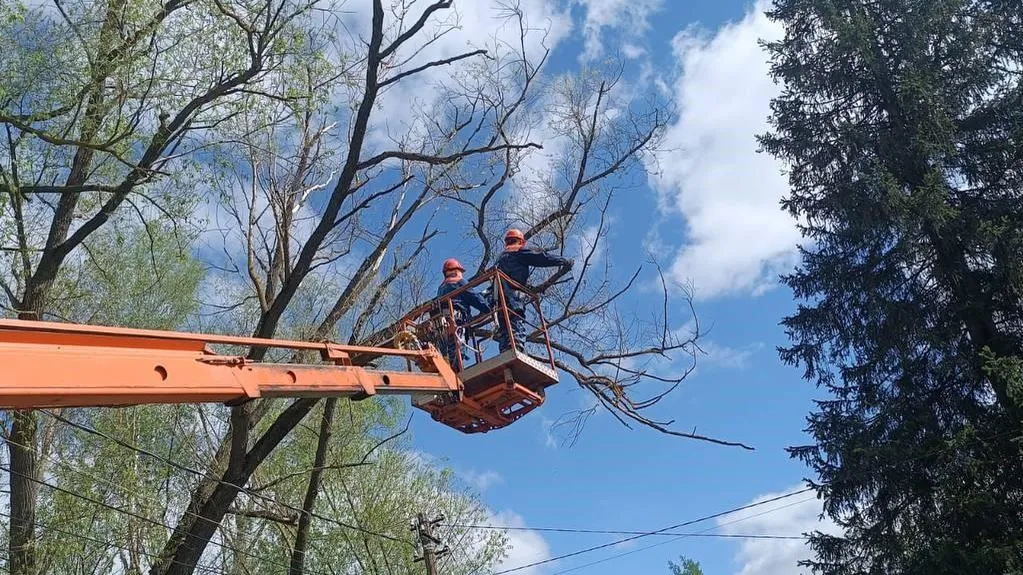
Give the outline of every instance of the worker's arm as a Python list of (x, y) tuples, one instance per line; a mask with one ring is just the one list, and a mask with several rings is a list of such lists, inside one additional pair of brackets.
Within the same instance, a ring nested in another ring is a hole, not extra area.
[(466, 302), (473, 308), (482, 313), (487, 313), (491, 311), (490, 307), (481, 295), (471, 290), (469, 290), (463, 293)]
[[(490, 307), (480, 295), (470, 289), (462, 292), (454, 298), (463, 305), (473, 308), (482, 313), (486, 313), (490, 311)], [(439, 286), (437, 295), (438, 299), (468, 284), (466, 279), (462, 279), (457, 282), (451, 283), (444, 282)]]
[(533, 267), (560, 267), (570, 269), (574, 264), (574, 260), (551, 254), (547, 252), (539, 251), (520, 251), (519, 254), (526, 264)]

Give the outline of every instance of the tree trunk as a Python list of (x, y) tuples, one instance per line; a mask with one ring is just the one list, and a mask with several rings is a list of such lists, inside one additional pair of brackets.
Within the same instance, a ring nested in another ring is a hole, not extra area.
[(10, 455), (10, 499), (11, 519), (9, 543), (9, 566), (11, 575), (36, 575), (35, 538), (34, 534), (38, 485), (35, 481), (37, 471), (35, 450), (37, 423), (34, 413), (30, 411), (15, 411), (13, 415), (13, 422), (10, 439), (8, 443)]
[[(255, 470), (271, 452), (301, 421), (317, 403), (319, 399), (300, 399), (291, 404), (273, 423), (252, 448), (239, 459), (236, 453), (230, 455), (231, 462), (219, 481), (208, 483), (212, 487), (207, 498), (199, 492), (193, 499), (187, 512), (182, 516), (164, 550), (163, 560), (154, 564), (150, 570), (150, 575), (189, 575), (193, 572), (210, 540), (235, 499)], [(233, 441), (232, 452), (240, 445), (241, 441)], [(232, 423), (242, 418), (232, 417)], [(239, 429), (233, 429), (231, 434), (238, 433)]]
[(312, 520), (312, 514), (318, 494), (322, 474), (331, 435), (335, 409), (337, 404), (337, 398), (330, 398), (325, 401), (319, 432), (318, 442), (314, 458), (313, 469), (310, 476), (299, 522), (290, 563), (289, 575), (303, 575), (308, 538)]
[[(162, 560), (154, 564), (150, 571), (150, 575), (191, 575), (208, 543), (239, 492), (256, 468), (317, 403), (318, 399), (300, 399), (291, 404), (260, 438), (250, 452), (236, 452), (240, 442), (233, 442), (229, 468), (206, 502), (200, 505), (201, 498), (194, 498), (188, 512), (182, 516), (161, 554)], [(384, 13), (381, 0), (374, 0), (373, 5), (372, 34), (368, 51), (365, 92), (356, 114), (346, 162), (327, 207), (327, 212), (307, 242), (292, 272), (269, 308), (261, 317), (255, 335), (262, 337), (272, 337), (285, 310), (297, 290), (299, 284), (310, 269), (313, 257), (334, 223), (340, 204), (355, 178), (358, 169), (359, 155), (368, 130), (369, 118), (377, 96)], [(265, 354), (265, 348), (252, 348), (248, 358), (259, 361)]]
[[(9, 444), (11, 470), (10, 479), (11, 521), (9, 543), (10, 575), (36, 575), (36, 563), (34, 535), (39, 474), (36, 451), (37, 421), (32, 411), (16, 411)], [(55, 277), (50, 271), (59, 267), (59, 261), (54, 262), (55, 248), (65, 241), (73, 221), (79, 194), (61, 194), (56, 207), (39, 266), (26, 283), (19, 320), (40, 320), (45, 310), (47, 298)], [(109, 63), (105, 62), (105, 53), (114, 43), (117, 25), (116, 19), (123, 6), (123, 0), (116, 0), (108, 6), (99, 38), (99, 46), (104, 52), (99, 58), (100, 68), (92, 70), (92, 85), (84, 112), (79, 139), (87, 143), (94, 140), (100, 128), (104, 103), (103, 84), (108, 74)], [(87, 179), (95, 151), (83, 145), (77, 149), (65, 185), (72, 186), (83, 184)]]

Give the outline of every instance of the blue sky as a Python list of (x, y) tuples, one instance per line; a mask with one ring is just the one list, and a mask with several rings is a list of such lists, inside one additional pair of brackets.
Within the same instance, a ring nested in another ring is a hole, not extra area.
[[(413, 421), (416, 448), (443, 459), (481, 493), (501, 523), (528, 527), (627, 530), (654, 530), (795, 489), (808, 471), (784, 452), (785, 447), (805, 443), (804, 418), (818, 393), (794, 368), (780, 364), (775, 348), (787, 342), (778, 321), (795, 307), (790, 293), (777, 283), (777, 274), (792, 267), (797, 236), (792, 219), (777, 206), (787, 184), (773, 159), (757, 154), (753, 135), (765, 129), (769, 99), (777, 90), (766, 76), (765, 56), (755, 41), (778, 30), (761, 15), (764, 5), (745, 1), (576, 0), (571, 4), (572, 31), (558, 42), (550, 63), (553, 71), (571, 71), (579, 65), (581, 54), (599, 57), (601, 50), (631, 54), (630, 81), (650, 70), (680, 107), (680, 120), (668, 131), (668, 141), (679, 149), (666, 156), (661, 174), (614, 208), (615, 225), (606, 246), (619, 274), (630, 273), (645, 247), (657, 245), (673, 279), (694, 281), (700, 322), (713, 327), (697, 372), (663, 404), (656, 415), (677, 420), (678, 427), (755, 445), (755, 452), (670, 437), (642, 428), (628, 430), (606, 413), (591, 418), (578, 442), (570, 447), (553, 442), (546, 425), (584, 402), (583, 393), (567, 377), (551, 392), (545, 406), (509, 428), (483, 436), (462, 436), (417, 414)], [(701, 562), (707, 575), (797, 573), (795, 561), (806, 554), (801, 542), (690, 538), (638, 550), (663, 539), (649, 537), (631, 545), (589, 553), (518, 573), (551, 575), (629, 550), (635, 553), (573, 571), (586, 574), (667, 573), (667, 562), (683, 554)], [(715, 529), (715, 533), (795, 535), (815, 527), (819, 503), (798, 497), (752, 511), (693, 526), (697, 531), (776, 508), (767, 513)], [(514, 549), (502, 568), (512, 568), (611, 541), (618, 536), (514, 532)], [(626, 306), (636, 310), (660, 303), (649, 294), (633, 294)]]

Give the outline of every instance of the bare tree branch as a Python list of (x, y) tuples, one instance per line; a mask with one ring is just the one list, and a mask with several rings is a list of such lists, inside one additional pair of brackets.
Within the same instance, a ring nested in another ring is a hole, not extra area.
[(446, 156), (438, 156), (402, 151), (390, 151), (381, 153), (359, 164), (360, 169), (371, 167), (390, 159), (400, 159), (404, 161), (419, 162), (436, 165), (452, 164), (473, 155), (481, 154), (505, 150), (542, 149), (541, 145), (531, 142), (523, 144), (505, 144), (468, 149)]
[(448, 58), (443, 59), (430, 62), (407, 71), (402, 72), (380, 83), (381, 88), (423, 71), (430, 68), (447, 65), (478, 55), (486, 55), (487, 51), (483, 49), (476, 50)]

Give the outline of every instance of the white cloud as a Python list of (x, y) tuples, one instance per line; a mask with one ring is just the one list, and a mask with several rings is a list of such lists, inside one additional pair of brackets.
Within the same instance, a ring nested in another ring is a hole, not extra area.
[(480, 492), (485, 491), (491, 487), (498, 484), (503, 483), (504, 479), (498, 472), (491, 470), (487, 470), (480, 472), (475, 470), (461, 471), (458, 474), (462, 479), (476, 490)]
[(764, 347), (763, 343), (756, 343), (739, 348), (735, 348), (712, 341), (698, 342), (705, 355), (699, 356), (697, 362), (703, 364), (708, 364), (730, 369), (744, 369), (748, 367), (750, 358), (758, 351)]
[[(524, 519), (512, 511), (507, 510), (491, 515), (488, 523), (495, 526), (517, 528), (506, 532), (507, 537), (506, 558), (496, 567), (497, 571), (514, 568), (547, 560), (552, 557), (550, 547), (542, 535), (535, 531), (519, 529), (526, 526)], [(516, 572), (524, 575), (539, 575), (544, 572), (543, 565), (520, 570)]]
[[(201, 191), (201, 198), (196, 204), (190, 219), (201, 228), (199, 243), (200, 256), (209, 261), (215, 261), (226, 267), (231, 267), (223, 260), (229, 260), (231, 264), (244, 268), (247, 256), (247, 225), (253, 225), (254, 252), (261, 257), (267, 257), (266, 250), (260, 239), (261, 234), (272, 246), (277, 234), (277, 217), (271, 208), (270, 193), (259, 186), (253, 194), (251, 178), (243, 181), (226, 183), (219, 188), (209, 187)], [(292, 258), (297, 257), (297, 247), (303, 246), (311, 235), (319, 221), (319, 215), (308, 205), (311, 195), (324, 192), (318, 189), (309, 194), (303, 201), (296, 202), (292, 214), (292, 225), (288, 231), (292, 248)]]
[[(558, 164), (571, 150), (571, 140), (563, 133), (558, 133), (550, 124), (549, 111), (539, 124), (517, 135), (520, 139), (543, 143), (543, 150), (531, 150), (524, 154), (519, 162), (517, 173), (512, 176), (511, 180), (514, 185), (513, 194), (506, 206), (507, 217), (516, 222), (522, 222), (527, 227), (544, 215), (558, 208), (557, 190), (548, 184), (558, 168)], [(549, 95), (544, 98), (544, 109), (551, 110), (555, 99)]]
[[(829, 519), (819, 520), (822, 507), (821, 502), (810, 491), (809, 493), (748, 510), (741, 514), (729, 515), (718, 519), (721, 533), (731, 534), (780, 535), (800, 535), (817, 530), (833, 534), (841, 533), (839, 527)], [(736, 575), (792, 575), (799, 572), (797, 562), (812, 557), (812, 551), (804, 540), (751, 539), (742, 541), (734, 558), (737, 565)], [(757, 503), (806, 487), (798, 485), (777, 493), (768, 493), (754, 499), (751, 503)]]
[(647, 54), (646, 48), (644, 48), (628, 42), (622, 45), (622, 49), (623, 55), (628, 59), (636, 59)]
[(60, 13), (57, 3), (53, 2), (50, 0), (23, 0), (23, 4), (30, 10), (37, 10), (49, 13), (53, 15), (59, 15)]
[[(575, 0), (576, 4), (584, 6), (586, 10), (583, 27), (584, 49), (579, 58), (584, 62), (590, 61), (602, 56), (604, 49), (604, 30), (609, 29), (619, 29), (632, 38), (641, 37), (647, 29), (650, 16), (662, 7), (664, 0)], [(626, 57), (633, 58), (638, 56), (640, 48), (630, 43), (626, 43), (623, 47)]]
[[(501, 561), (490, 566), (489, 572), (493, 572), (516, 568), (550, 559), (552, 555), (549, 545), (540, 533), (527, 528), (524, 518), (513, 511), (506, 509), (499, 512), (485, 506), (480, 509), (486, 514), (479, 523), (496, 528), (508, 528), (503, 531), (505, 538), (504, 556)], [(429, 467), (437, 470), (447, 467), (444, 460), (430, 453), (412, 449), (401, 451), (412, 465)], [(471, 557), (483, 551), (486, 538), (472, 537), (456, 550), (457, 553)], [(504, 481), (499, 474), (491, 470), (477, 475), (485, 481), (494, 482)], [(516, 571), (525, 575), (540, 575), (545, 573), (542, 565)], [(461, 497), (452, 491), (440, 491), (439, 497)], [(456, 475), (464, 479), (473, 473), (456, 471)], [(452, 518), (453, 523), (459, 522)]]
[(557, 423), (557, 420), (541, 416), (540, 419), (540, 425), (543, 435), (544, 446), (549, 449), (558, 449), (559, 443), (554, 433), (554, 428)]
[[(464, 469), (454, 469), (455, 475), (475, 490), (481, 492), (495, 485), (503, 483), (504, 479), (499, 473), (493, 470), (478, 471), (474, 469), (462, 470)], [(406, 451), (407, 456), (418, 465), (424, 465), (434, 467), (445, 467), (449, 466), (449, 462), (430, 453), (413, 449)]]
[(758, 40), (778, 38), (782, 29), (762, 14), (768, 2), (760, 0), (740, 22), (727, 24), (709, 39), (689, 30), (678, 33), (671, 44), (682, 71), (673, 88), (682, 113), (677, 123), (669, 128), (664, 146), (668, 151), (659, 156), (659, 172), (653, 183), (661, 194), (661, 209), (668, 215), (681, 215), (687, 223), (688, 238), (669, 270), (676, 280), (693, 280), (698, 298), (747, 293), (757, 295), (775, 286), (777, 274), (792, 267), (799, 235), (792, 219), (780, 209), (779, 201), (787, 190), (787, 182), (780, 172), (781, 164), (769, 155), (757, 153), (756, 134), (768, 131), (769, 100), (780, 92), (768, 74), (767, 54), (758, 46)]
[(406, 456), (413, 465), (419, 465), (434, 466), (443, 464), (443, 461), (434, 455), (427, 452), (414, 449), (410, 449), (408, 450), (403, 450)]
[(585, 226), (573, 239), (577, 246), (576, 254), (574, 257), (580, 266), (586, 260), (587, 256), (591, 256), (588, 263), (591, 267), (595, 267), (602, 262), (603, 257), (606, 250), (606, 236), (602, 234), (598, 225)]

